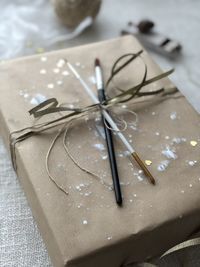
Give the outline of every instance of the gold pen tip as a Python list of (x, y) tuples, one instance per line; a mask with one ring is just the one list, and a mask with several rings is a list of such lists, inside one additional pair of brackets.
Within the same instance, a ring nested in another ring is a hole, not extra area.
[(153, 185), (157, 184), (156, 183), (154, 178), (143, 162), (140, 158), (138, 154), (135, 152), (131, 154), (132, 156), (141, 168), (142, 169), (144, 173), (147, 177), (151, 183)]

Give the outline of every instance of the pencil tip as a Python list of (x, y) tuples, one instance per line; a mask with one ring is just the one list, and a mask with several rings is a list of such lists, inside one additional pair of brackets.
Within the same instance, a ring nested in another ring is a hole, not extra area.
[(100, 66), (100, 61), (97, 57), (95, 60), (95, 66)]
[(116, 201), (118, 205), (118, 206), (122, 207), (122, 203), (123, 205), (122, 200), (121, 198), (120, 200), (118, 200)]

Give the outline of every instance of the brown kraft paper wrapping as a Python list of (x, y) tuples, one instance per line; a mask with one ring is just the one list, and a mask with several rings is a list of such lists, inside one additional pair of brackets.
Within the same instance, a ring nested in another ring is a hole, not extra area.
[[(115, 142), (119, 173), (122, 185), (123, 199), (123, 208), (116, 206), (113, 190), (103, 185), (99, 180), (80, 170), (66, 154), (60, 138), (50, 156), (50, 168), (58, 183), (68, 191), (68, 196), (59, 190), (49, 178), (45, 169), (45, 158), (51, 142), (55, 135), (56, 129), (47, 132), (30, 138), (16, 145), (17, 167), (17, 173), (25, 192), (55, 267), (67, 266), (78, 267), (119, 267), (131, 262), (141, 261), (160, 254), (174, 245), (186, 239), (200, 227), (200, 185), (199, 164), (200, 122), (199, 116), (185, 98), (179, 94), (163, 99), (158, 96), (140, 99), (139, 103), (130, 106), (137, 115), (138, 123), (127, 128), (125, 134), (142, 158), (153, 163), (148, 167), (156, 179), (157, 184), (153, 187), (141, 173), (137, 165), (123, 154), (124, 148), (116, 137)], [(94, 74), (94, 58), (99, 57), (102, 63), (105, 79), (108, 78), (110, 69), (114, 61), (124, 53), (136, 53), (141, 49), (141, 45), (131, 35), (118, 39), (29, 57), (1, 63), (0, 70), (0, 129), (6, 144), (9, 148), (9, 134), (14, 131), (34, 124), (34, 119), (27, 114), (36, 102), (39, 93), (47, 98), (55, 97), (61, 102), (73, 103), (82, 107), (91, 104), (82, 87), (70, 72), (66, 65), (61, 64), (63, 59), (67, 59), (74, 64), (81, 75), (95, 92), (95, 86), (91, 81)], [(90, 118), (78, 121), (70, 128), (67, 138), (70, 152), (81, 165), (95, 173), (111, 185), (111, 179), (109, 165), (106, 155), (104, 140), (97, 130), (101, 125), (96, 114)], [(136, 84), (141, 81), (144, 70), (144, 66), (139, 59), (135, 64), (133, 70), (125, 73), (123, 77), (131, 77)], [(145, 51), (142, 56), (148, 67), (148, 79), (162, 72)], [(153, 90), (172, 85), (168, 77), (154, 84), (149, 85), (147, 89)], [(41, 121), (55, 118), (55, 114), (41, 119)], [(135, 120), (135, 115), (131, 114), (129, 121)]]

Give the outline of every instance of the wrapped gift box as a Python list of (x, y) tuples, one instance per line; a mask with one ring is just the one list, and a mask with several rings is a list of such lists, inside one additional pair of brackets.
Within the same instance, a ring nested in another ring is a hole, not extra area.
[[(79, 169), (66, 154), (63, 148), (62, 139), (58, 140), (50, 156), (50, 169), (58, 184), (67, 191), (68, 195), (59, 190), (48, 176), (45, 167), (45, 157), (51, 143), (58, 129), (53, 129), (41, 134), (33, 136), (16, 145), (16, 153), (17, 173), (29, 201), (33, 213), (43, 237), (54, 265), (58, 267), (64, 266), (83, 267), (115, 267), (126, 266), (128, 263), (142, 261), (159, 255), (172, 246), (186, 239), (197, 230), (200, 225), (200, 178), (199, 171), (200, 117), (193, 108), (179, 92), (173, 95), (164, 97), (152, 96), (147, 98), (143, 97), (129, 105), (134, 112), (128, 119), (128, 129), (124, 133), (142, 157), (149, 165), (148, 167), (156, 179), (156, 185), (152, 186), (142, 174), (138, 166), (127, 157), (124, 149), (116, 137), (115, 141), (119, 173), (122, 186), (123, 198), (123, 207), (118, 207), (115, 202), (114, 194), (111, 188), (112, 181), (103, 137), (101, 133), (102, 128), (98, 112), (74, 123), (69, 130), (66, 141), (70, 152), (80, 165), (96, 174), (96, 178)], [(64, 63), (64, 59), (69, 60), (95, 92), (94, 76), (94, 58), (100, 57), (102, 64), (106, 81), (113, 63), (121, 54), (138, 52), (142, 47), (137, 40), (130, 36), (126, 36), (118, 39), (14, 60), (1, 63), (0, 68), (0, 129), (9, 150), (9, 136), (12, 132), (37, 123), (28, 113), (31, 108), (47, 98), (55, 97), (62, 103), (83, 107), (92, 104), (78, 82)], [(137, 83), (141, 81), (145, 66), (137, 60), (118, 82), (124, 81)], [(148, 79), (162, 72), (145, 51), (142, 56), (148, 67)], [(144, 88), (150, 90), (173, 86), (169, 79), (165, 78)], [(39, 122), (55, 118), (59, 114), (55, 114), (39, 119)]]

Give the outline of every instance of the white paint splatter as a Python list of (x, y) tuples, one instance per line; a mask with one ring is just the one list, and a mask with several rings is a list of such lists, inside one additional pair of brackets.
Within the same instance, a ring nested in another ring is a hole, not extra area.
[(24, 95), (24, 98), (28, 98), (29, 96), (28, 92), (27, 94), (26, 92)]
[(163, 160), (165, 161), (161, 161), (157, 168), (157, 170), (163, 172), (161, 171), (165, 171), (165, 170), (168, 166), (170, 162), (169, 160)]
[(142, 176), (138, 175), (137, 176), (137, 177), (139, 181), (143, 181), (144, 179)]
[(68, 76), (69, 74), (69, 72), (67, 71), (63, 71), (62, 74), (64, 76)]
[(57, 67), (60, 68), (62, 68), (65, 64), (65, 60), (64, 59), (60, 59), (57, 63)]
[(100, 117), (96, 117), (95, 120), (97, 122), (101, 121), (101, 118)]
[(87, 192), (83, 195), (85, 196), (89, 196), (93, 193), (91, 192)]
[(176, 152), (175, 154), (175, 149), (173, 148), (168, 147), (170, 146), (166, 146), (166, 147), (163, 151), (162, 149), (162, 154), (168, 158), (169, 159), (176, 159), (177, 157)]
[(93, 145), (93, 146), (99, 150), (101, 151), (105, 150), (105, 148), (104, 144), (98, 143)]
[(195, 160), (191, 160), (189, 162), (188, 160), (188, 164), (191, 166), (193, 166), (198, 162)]
[(20, 91), (19, 89), (19, 95), (25, 97), (23, 98), (28, 98), (29, 96), (30, 95), (26, 92), (29, 90), (25, 89), (21, 89)]
[(41, 69), (40, 72), (40, 74), (46, 74), (48, 72), (44, 69)]
[(125, 151), (123, 152), (125, 157), (130, 156), (130, 151), (126, 150), (128, 151)]
[(42, 56), (40, 59), (42, 62), (46, 62), (47, 61), (47, 57)]
[(54, 88), (54, 84), (52, 83), (50, 84), (49, 84), (46, 86), (50, 89), (53, 89)]
[(124, 151), (122, 152), (117, 154), (119, 158), (120, 156), (121, 158), (126, 157), (130, 155), (130, 152), (128, 151)]
[(74, 104), (68, 104), (68, 106), (71, 110), (72, 109), (74, 108)]
[(133, 130), (137, 130), (137, 126), (136, 125), (132, 125), (129, 127)]
[(175, 120), (177, 117), (177, 113), (175, 112), (171, 112), (170, 117), (171, 120)]
[(94, 76), (90, 76), (89, 79), (89, 80), (92, 84), (96, 84), (96, 78)]
[(20, 90), (19, 93), (20, 96), (23, 96), (24, 94), (24, 90)]
[(55, 68), (54, 70), (53, 68), (53, 72), (57, 74), (58, 72), (59, 74), (60, 70), (59, 68)]
[(76, 186), (76, 189), (79, 191), (81, 191), (81, 187), (80, 186)]
[(76, 186), (75, 185), (76, 190), (80, 192), (86, 185), (82, 183), (80, 184)]
[(46, 96), (45, 96), (41, 94), (37, 94), (33, 97), (32, 98), (30, 101), (31, 104), (33, 105), (37, 105), (43, 102), (47, 99)]
[(62, 85), (63, 83), (63, 81), (59, 80), (57, 81), (57, 85)]
[(176, 137), (172, 139), (172, 144), (171, 142), (172, 146), (174, 144), (179, 144), (183, 142), (187, 142), (185, 141), (188, 139), (181, 137), (182, 138)]

